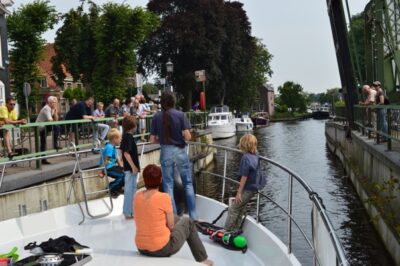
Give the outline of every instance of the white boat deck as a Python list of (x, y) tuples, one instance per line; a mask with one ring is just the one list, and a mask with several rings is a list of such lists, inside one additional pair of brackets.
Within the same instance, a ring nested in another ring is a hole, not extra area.
[[(135, 234), (135, 224), (133, 220), (126, 220), (121, 213), (123, 198), (121, 195), (114, 203), (114, 210), (109, 216), (97, 219), (87, 219), (82, 225), (78, 225), (81, 215), (77, 205), (66, 206), (19, 218), (0, 222), (0, 253), (5, 253), (17, 245), (21, 259), (31, 255), (22, 248), (29, 243), (35, 241), (39, 244), (43, 241), (65, 235), (75, 238), (80, 243), (89, 247), (93, 250), (92, 259), (87, 265), (118, 265), (122, 266), (143, 265), (199, 265), (194, 260), (187, 244), (174, 256), (167, 258), (153, 258), (140, 255), (137, 251), (134, 240)], [(249, 242), (249, 250), (244, 254), (239, 251), (231, 251), (215, 243), (206, 236), (200, 235), (210, 258), (219, 266), (245, 265), (300, 265), (295, 256), (286, 254), (286, 247), (271, 233), (260, 225), (256, 224), (252, 219), (247, 219), (244, 230)], [(210, 221), (215, 218), (225, 206), (211, 199), (198, 196), (197, 206), (201, 219)], [(101, 200), (90, 201), (90, 207), (101, 213), (105, 208)]]

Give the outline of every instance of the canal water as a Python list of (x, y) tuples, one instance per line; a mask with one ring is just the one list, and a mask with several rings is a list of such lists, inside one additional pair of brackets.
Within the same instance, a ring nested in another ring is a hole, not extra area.
[[(395, 265), (376, 232), (356, 193), (339, 160), (330, 153), (326, 146), (324, 131), (324, 120), (307, 120), (298, 122), (280, 123), (274, 123), (268, 127), (256, 130), (254, 134), (258, 140), (258, 150), (260, 154), (280, 163), (286, 166), (299, 175), (320, 195), (327, 210), (330, 218), (347, 254), (350, 265)], [(264, 191), (270, 198), (287, 208), (288, 188), (288, 174), (270, 165), (263, 165), (263, 168), (269, 177), (269, 181)], [(282, 211), (267, 200), (262, 199), (261, 212), (261, 221), (287, 245), (287, 220)], [(311, 240), (311, 205), (306, 192), (298, 183), (294, 181), (293, 204), (293, 215)], [(312, 253), (300, 232), (293, 226), (293, 251), (303, 265), (314, 265)], [(204, 176), (198, 178), (197, 185), (199, 191), (220, 201), (222, 183), (214, 177)], [(241, 154), (227, 153), (227, 176), (235, 179), (239, 179), (238, 170)], [(230, 147), (237, 147), (241, 134), (228, 139), (215, 141), (216, 144)], [(213, 171), (223, 173), (224, 152), (218, 152)], [(233, 184), (227, 184), (227, 193), (226, 198), (235, 194), (237, 186)], [(255, 214), (255, 200), (251, 204), (250, 216)]]

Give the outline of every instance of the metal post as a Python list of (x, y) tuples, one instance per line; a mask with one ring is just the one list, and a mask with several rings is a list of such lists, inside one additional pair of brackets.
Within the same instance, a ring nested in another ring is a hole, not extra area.
[(256, 214), (256, 222), (259, 223), (260, 221), (259, 216), (261, 215), (259, 214), (260, 208), (260, 194), (258, 191), (257, 195), (257, 199)]
[(225, 150), (224, 153), (224, 165), (223, 176), (222, 193), (221, 202), (224, 202), (225, 187), (226, 183), (226, 176), (227, 160), (227, 150)]
[(388, 134), (387, 142), (387, 146), (388, 150), (391, 150), (392, 146), (391, 129), (391, 110), (389, 107), (387, 110), (387, 122), (388, 130), (387, 134)]
[(291, 175), (289, 176), (288, 193), (288, 254), (292, 253), (292, 219), (291, 221), (292, 213), (292, 202), (293, 184), (293, 176)]
[(207, 120), (206, 105), (207, 101), (206, 103), (206, 92), (205, 79), (203, 82), (204, 101), (204, 129), (208, 128), (207, 127)]
[[(35, 152), (39, 152), (40, 150), (40, 144), (39, 137), (40, 139), (39, 127), (35, 127), (34, 134), (35, 148)], [(41, 160), (36, 160), (36, 169), (41, 169), (42, 167), (42, 165)]]

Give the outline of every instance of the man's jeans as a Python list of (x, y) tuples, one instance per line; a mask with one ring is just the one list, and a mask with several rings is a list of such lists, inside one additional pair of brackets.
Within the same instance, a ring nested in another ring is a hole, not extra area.
[[(388, 127), (386, 119), (386, 113), (385, 109), (378, 109), (378, 130), (382, 132), (387, 134), (388, 132)], [(386, 139), (386, 137), (383, 137), (383, 139)]]
[(189, 216), (194, 220), (198, 219), (195, 207), (195, 196), (192, 179), (191, 168), (191, 164), (188, 157), (186, 148), (180, 148), (176, 146), (172, 145), (161, 145), (161, 154), (160, 159), (162, 168), (163, 182), (163, 190), (169, 194), (173, 205), (173, 209), (175, 214), (177, 213), (176, 206), (174, 199), (174, 167), (176, 163), (184, 188), (186, 200), (186, 205), (189, 212)]
[(123, 214), (127, 217), (132, 217), (134, 216), (134, 212), (132, 208), (132, 202), (136, 192), (137, 188), (137, 178), (138, 174), (134, 174), (130, 171), (124, 171), (125, 176), (124, 178), (125, 182), (124, 193)]

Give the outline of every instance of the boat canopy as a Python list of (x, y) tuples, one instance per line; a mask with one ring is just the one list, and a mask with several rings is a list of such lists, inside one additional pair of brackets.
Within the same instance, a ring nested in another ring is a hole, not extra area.
[(229, 112), (229, 107), (226, 105), (218, 105), (213, 107), (212, 106), (210, 113), (224, 113)]

